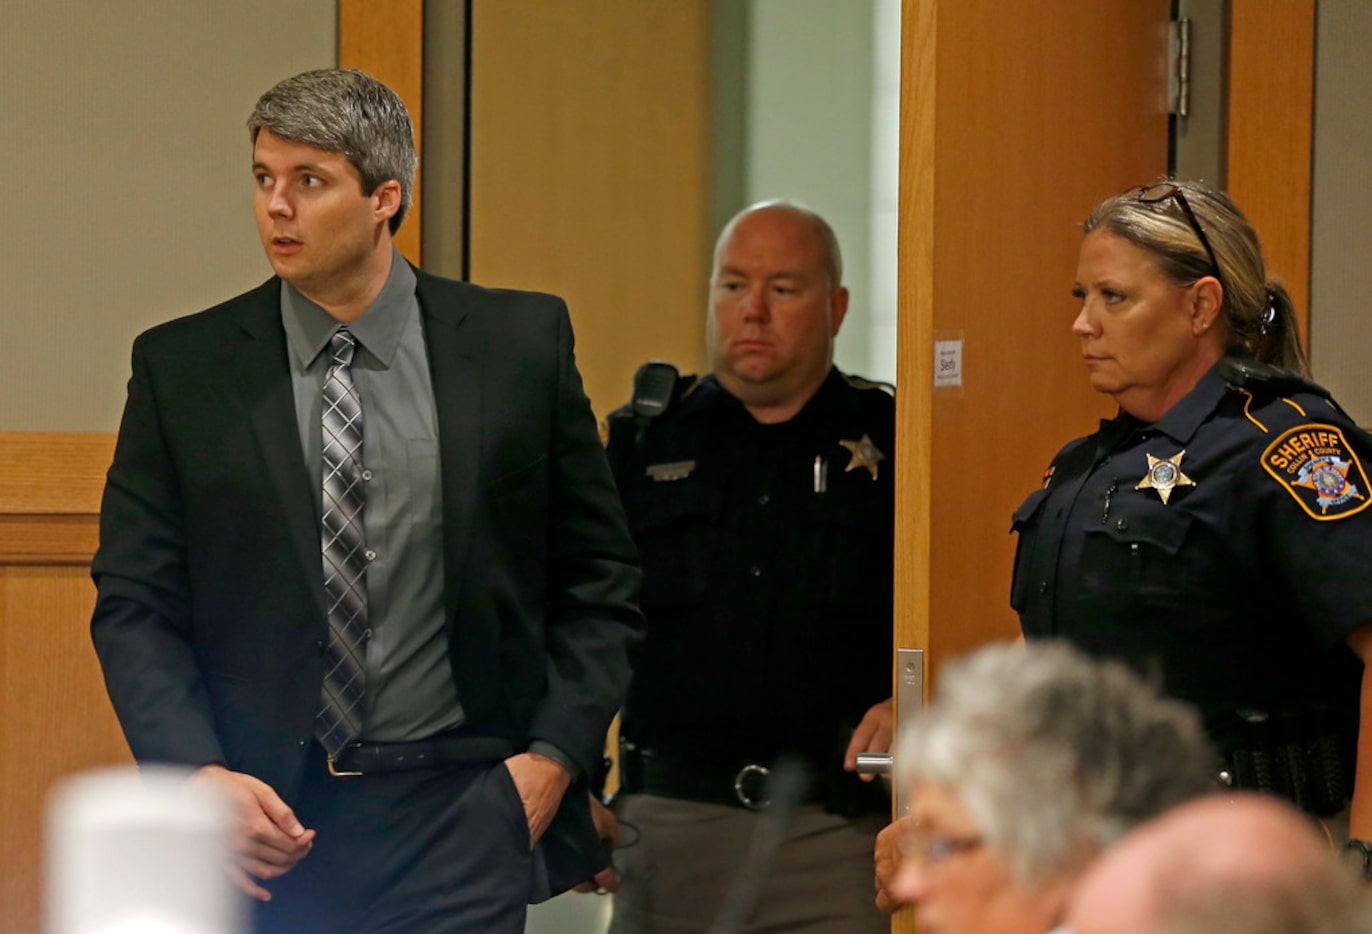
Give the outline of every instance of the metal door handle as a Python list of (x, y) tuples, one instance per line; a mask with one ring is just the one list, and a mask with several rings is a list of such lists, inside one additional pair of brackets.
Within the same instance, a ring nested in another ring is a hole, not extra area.
[[(897, 720), (901, 723), (907, 722), (922, 710), (924, 698), (924, 649), (898, 649), (894, 697)], [(856, 772), (860, 775), (891, 776), (894, 770), (893, 754), (889, 752), (863, 751), (856, 755)], [(897, 787), (893, 789), (896, 800), (896, 813), (901, 816), (905, 813), (903, 789)]]
[(856, 759), (856, 772), (861, 775), (881, 775), (886, 776), (891, 774), (893, 765), (893, 755), (888, 752), (869, 752), (858, 752)]

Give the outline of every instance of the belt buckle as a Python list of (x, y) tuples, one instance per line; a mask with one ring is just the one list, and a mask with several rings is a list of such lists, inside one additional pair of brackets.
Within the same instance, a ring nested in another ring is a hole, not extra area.
[(762, 811), (770, 806), (770, 800), (765, 798), (755, 800), (745, 789), (745, 783), (751, 778), (755, 778), (760, 781), (766, 779), (771, 772), (768, 768), (755, 764), (750, 763), (742, 767), (734, 778), (733, 789), (738, 800), (746, 809), (754, 811)]
[(360, 771), (349, 771), (339, 770), (337, 767), (334, 754), (327, 755), (327, 766), (329, 774), (335, 777), (355, 777), (362, 776), (364, 773)]

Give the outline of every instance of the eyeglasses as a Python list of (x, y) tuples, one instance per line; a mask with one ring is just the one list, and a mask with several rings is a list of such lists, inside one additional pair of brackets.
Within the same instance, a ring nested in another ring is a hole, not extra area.
[(1223, 282), (1218, 261), (1209, 241), (1195, 214), (1189, 204), (1181, 187), (1173, 184), (1161, 183), (1139, 188), (1134, 198), (1138, 203), (1152, 205), (1164, 203), (1170, 199), (1175, 200), (1193, 230), (1203, 246), (1210, 261), (1213, 273), (1223, 287)]
[(916, 828), (903, 836), (898, 845), (903, 858), (914, 860), (927, 865), (940, 865), (954, 856), (974, 851), (984, 846), (984, 839), (978, 835), (959, 837), (934, 834), (923, 828)]

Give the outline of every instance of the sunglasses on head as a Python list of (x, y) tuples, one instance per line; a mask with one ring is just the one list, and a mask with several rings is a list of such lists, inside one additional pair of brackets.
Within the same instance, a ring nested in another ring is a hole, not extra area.
[(1181, 187), (1170, 183), (1161, 183), (1149, 186), (1145, 186), (1137, 190), (1134, 200), (1142, 204), (1154, 205), (1164, 203), (1174, 199), (1187, 221), (1199, 239), (1209, 259), (1214, 276), (1223, 285), (1223, 281), (1216, 256), (1202, 227), (1189, 204)]

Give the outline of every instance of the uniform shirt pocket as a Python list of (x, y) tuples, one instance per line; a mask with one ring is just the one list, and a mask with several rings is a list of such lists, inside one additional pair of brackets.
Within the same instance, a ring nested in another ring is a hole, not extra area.
[(1193, 516), (1178, 509), (1168, 509), (1133, 515), (1126, 513), (1112, 516), (1101, 526), (1087, 530), (1088, 539), (1082, 564), (1080, 585), (1091, 593), (1117, 593), (1120, 599), (1133, 599), (1153, 607), (1174, 609), (1184, 604), (1189, 570), (1180, 554), (1191, 530)]
[(685, 479), (625, 492), (624, 503), (632, 535), (639, 549), (643, 572), (642, 599), (645, 604), (672, 605), (696, 603), (703, 599), (707, 584), (707, 563), (711, 532), (717, 527), (722, 503), (722, 492)]
[(894, 518), (889, 501), (878, 500), (874, 503), (846, 503), (835, 500), (814, 514), (811, 528), (800, 535), (815, 550), (808, 557), (807, 566), (818, 571), (810, 581), (797, 581), (797, 586), (815, 585), (823, 588), (814, 598), (834, 608), (851, 611), (889, 609), (893, 587), (893, 562), (892, 557)]

